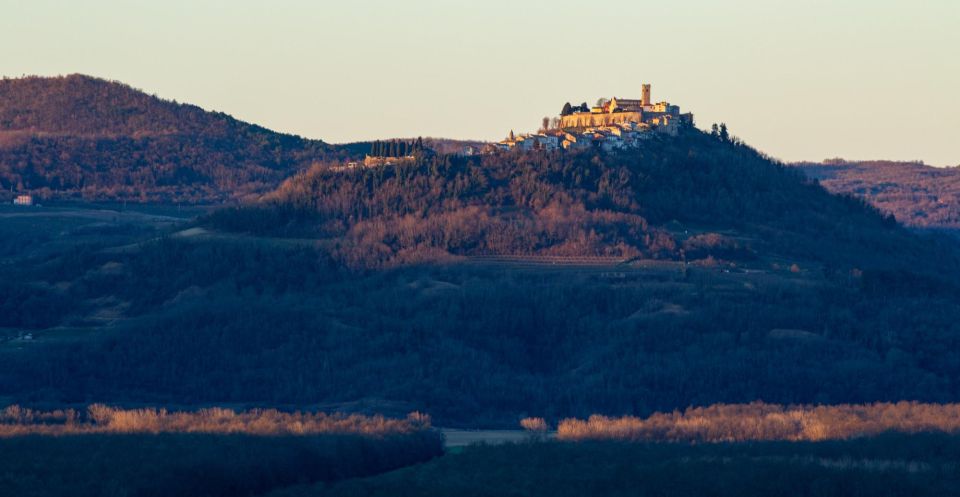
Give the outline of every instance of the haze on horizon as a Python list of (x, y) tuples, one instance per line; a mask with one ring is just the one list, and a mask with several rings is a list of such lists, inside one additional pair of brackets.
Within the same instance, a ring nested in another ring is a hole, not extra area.
[(497, 0), (483, 2), (355, 0), (351, 2), (145, 1), (94, 0), (89, 2), (0, 0), (0, 74), (10, 77), (82, 73), (121, 81), (162, 97), (195, 104), (277, 130), (335, 142), (413, 135), (496, 140), (511, 130), (535, 130), (543, 116), (557, 115), (564, 101), (592, 103), (601, 96), (637, 97), (643, 82), (653, 83), (653, 100), (667, 99), (696, 114), (699, 128), (724, 120), (734, 134), (773, 156), (789, 161), (831, 158), (917, 160), (940, 166), (960, 164), (960, 97), (960, 69), (955, 56), (960, 43), (960, 2), (887, 0), (807, 1), (736, 0), (720, 3), (698, 0), (680, 3), (610, 0), (601, 7), (565, 0), (516, 2)]

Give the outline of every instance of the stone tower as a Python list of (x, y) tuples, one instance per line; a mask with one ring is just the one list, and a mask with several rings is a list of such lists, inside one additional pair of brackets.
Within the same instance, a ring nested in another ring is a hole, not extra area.
[(642, 84), (642, 92), (641, 103), (643, 106), (647, 106), (651, 105), (651, 84)]

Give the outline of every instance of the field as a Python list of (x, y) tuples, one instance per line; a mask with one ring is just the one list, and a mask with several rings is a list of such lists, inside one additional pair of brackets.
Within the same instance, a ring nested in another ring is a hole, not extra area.
[(475, 444), (489, 444), (493, 445), (507, 443), (515, 443), (524, 441), (530, 438), (529, 434), (520, 430), (474, 430), (452, 429), (443, 429), (442, 432), (444, 436), (445, 447), (449, 449), (456, 449), (466, 447)]
[(124, 245), (130, 241), (161, 234), (203, 212), (204, 208), (133, 204), (74, 204), (61, 203), (39, 206), (25, 207), (0, 204), (0, 264), (9, 265), (28, 258), (51, 256), (76, 245), (93, 244), (108, 246)]
[(438, 440), (419, 434), (373, 439), (353, 435), (266, 436), (165, 433), (157, 435), (129, 434), (107, 434), (0, 438), (0, 495), (49, 497), (70, 495), (78, 497), (120, 495), (169, 497), (236, 496), (259, 495), (271, 489), (299, 483), (336, 480), (370, 475), (423, 461), (438, 454)]
[[(31, 288), (60, 292), (69, 275), (54, 278), (61, 286), (42, 284), (38, 286), (23, 275), (23, 270), (71, 253), (78, 247), (89, 247), (96, 251), (122, 253), (138, 249), (138, 244), (170, 234), (179, 226), (205, 211), (203, 207), (184, 207), (142, 204), (82, 203), (56, 203), (47, 205), (27, 207), (0, 205), (0, 269), (5, 275), (5, 284), (20, 287), (25, 291)], [(47, 306), (51, 303), (28, 298), (20, 303), (19, 312), (33, 316), (24, 323), (0, 323), (0, 349), (9, 348), (19, 349), (40, 342), (83, 340), (111, 326), (124, 317), (124, 304), (113, 299), (86, 302), (83, 316), (78, 316), (69, 323), (55, 323), (44, 314), (57, 313), (56, 303), (52, 309)], [(118, 268), (109, 266), (98, 268), (105, 273)]]
[(960, 490), (960, 440), (953, 436), (939, 435), (888, 436), (839, 442), (801, 443), (770, 442), (743, 444), (711, 444), (697, 445), (664, 443), (640, 444), (609, 442), (548, 442), (471, 446), (462, 451), (423, 464), (374, 477), (345, 481), (329, 486), (302, 486), (279, 490), (272, 497), (329, 497), (454, 495), (468, 497), (494, 496), (557, 497), (601, 496), (738, 497), (801, 496), (834, 497), (937, 496), (956, 495)]

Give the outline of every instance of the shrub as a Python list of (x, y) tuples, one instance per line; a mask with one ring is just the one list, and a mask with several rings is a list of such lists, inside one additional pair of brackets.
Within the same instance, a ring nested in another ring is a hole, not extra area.
[(689, 408), (685, 412), (656, 413), (645, 419), (629, 416), (617, 418), (593, 415), (586, 420), (564, 419), (559, 423), (557, 437), (562, 440), (684, 441), (693, 442), (792, 441), (840, 440), (875, 435), (886, 432), (914, 433), (929, 432), (960, 433), (960, 404), (924, 404), (915, 402), (879, 403), (860, 405), (813, 406), (786, 406), (756, 402), (749, 404), (719, 404), (707, 407)]

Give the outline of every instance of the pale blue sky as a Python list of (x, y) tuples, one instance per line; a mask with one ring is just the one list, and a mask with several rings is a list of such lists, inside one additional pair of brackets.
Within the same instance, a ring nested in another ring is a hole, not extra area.
[(652, 82), (654, 100), (667, 99), (695, 113), (700, 127), (724, 120), (735, 134), (768, 153), (786, 160), (848, 158), (921, 159), (935, 165), (960, 165), (960, 0), (730, 0), (586, 1), (428, 0), (272, 1), (0, 0), (0, 74), (13, 77), (25, 74), (55, 75), (79, 72), (122, 81), (159, 96), (193, 103), (278, 130), (336, 142), (395, 136), (436, 136), (498, 140), (510, 130), (534, 130), (544, 115), (556, 115), (564, 102), (593, 102), (600, 96), (637, 97), (642, 82)]

